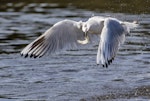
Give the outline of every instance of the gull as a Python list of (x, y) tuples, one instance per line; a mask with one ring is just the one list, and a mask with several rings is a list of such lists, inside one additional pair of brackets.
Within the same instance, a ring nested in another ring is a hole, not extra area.
[(98, 50), (97, 52), (96, 63), (99, 64), (101, 63), (103, 67), (109, 67), (107, 66), (111, 64), (114, 59), (116, 55), (120, 45), (124, 43), (125, 37), (125, 35), (130, 33), (130, 30), (135, 28), (138, 27), (137, 21), (132, 22), (124, 22), (119, 20), (115, 18), (107, 17), (95, 16), (88, 19), (88, 20), (84, 22), (80, 21), (79, 22), (71, 20), (63, 20), (55, 24), (50, 28), (43, 34), (28, 45), (21, 51), (21, 56), (35, 58), (44, 56), (46, 53), (53, 54), (64, 49), (71, 49), (81, 44), (82, 45), (90, 43), (90, 41), (92, 41), (91, 35), (95, 35), (100, 38), (99, 43)]

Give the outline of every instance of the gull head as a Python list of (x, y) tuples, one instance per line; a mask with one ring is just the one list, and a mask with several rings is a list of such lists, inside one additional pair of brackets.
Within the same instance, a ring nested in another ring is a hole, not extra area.
[(89, 27), (86, 22), (82, 22), (82, 30), (84, 33), (84, 40), (77, 40), (78, 43), (83, 44), (88, 44), (89, 43), (89, 39), (88, 34)]
[(87, 34), (88, 32), (90, 27), (88, 23), (84, 22), (82, 26), (82, 31)]

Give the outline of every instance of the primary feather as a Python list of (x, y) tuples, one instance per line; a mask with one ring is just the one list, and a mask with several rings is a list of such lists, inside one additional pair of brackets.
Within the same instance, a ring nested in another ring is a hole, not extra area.
[(31, 57), (40, 57), (44, 55), (45, 53), (49, 52), (51, 54), (56, 52), (62, 49), (67, 48), (71, 48), (76, 47), (78, 43), (77, 44), (77, 40), (79, 40), (84, 37), (83, 36), (84, 34), (80, 28), (80, 22), (76, 22), (71, 20), (64, 20), (59, 22), (54, 25), (49, 29), (42, 35), (34, 41), (27, 46), (22, 50), (21, 54), (26, 57), (30, 56)]

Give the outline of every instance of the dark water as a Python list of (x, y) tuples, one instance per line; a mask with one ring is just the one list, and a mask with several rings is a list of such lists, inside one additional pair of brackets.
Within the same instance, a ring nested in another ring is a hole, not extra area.
[[(134, 4), (132, 1), (123, 0), (121, 3), (119, 0), (113, 2), (108, 0), (102, 1), (100, 3), (96, 0), (92, 2), (85, 2), (81, 3), (78, 1), (60, 1), (60, 2), (52, 0), (51, 2), (43, 3), (32, 3), (35, 2), (31, 0), (27, 2), (10, 2), (2, 0), (0, 6), (0, 100), (3, 101), (14, 100), (12, 101), (21, 100), (39, 100), (62, 101), (99, 101), (103, 100), (108, 101), (148, 101), (150, 98), (150, 16), (149, 11), (150, 9), (148, 5), (149, 0), (134, 0)], [(132, 34), (127, 36), (125, 43), (120, 49), (116, 58), (112, 65), (110, 65), (108, 69), (96, 65), (95, 60), (97, 51), (97, 47), (98, 43), (86, 46), (77, 50), (69, 50), (65, 52), (51, 56), (46, 57), (38, 59), (25, 59), (21, 57), (19, 52), (28, 44), (36, 38), (47, 29), (57, 22), (64, 19), (70, 19), (78, 21), (81, 20), (86, 21), (92, 14), (102, 16), (108, 16), (115, 17), (121, 20), (128, 21), (139, 20), (140, 26), (139, 28), (134, 30)]]

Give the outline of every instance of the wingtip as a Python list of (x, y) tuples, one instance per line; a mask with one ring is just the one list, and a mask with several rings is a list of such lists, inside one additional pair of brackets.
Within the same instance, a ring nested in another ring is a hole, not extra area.
[(113, 58), (107, 61), (106, 63), (102, 64), (102, 68), (103, 67), (109, 68), (108, 67), (112, 62), (114, 60), (114, 56)]
[(21, 56), (24, 56), (22, 55), (24, 54), (20, 53)]
[(28, 56), (28, 54), (24, 55), (24, 58), (27, 58)]
[(20, 55), (22, 56), (20, 57), (29, 58), (27, 57), (32, 58), (36, 58), (39, 57), (33, 54), (32, 54), (28, 55), (30, 54), (25, 54), (21, 53)]
[(109, 66), (112, 62), (112, 59), (110, 60), (108, 60), (108, 61)]
[(35, 55), (31, 54), (30, 57), (31, 58)]
[(35, 55), (32, 57), (36, 58), (39, 56)]
[(108, 68), (108, 64), (106, 63), (107, 64), (102, 64), (102, 67)]

